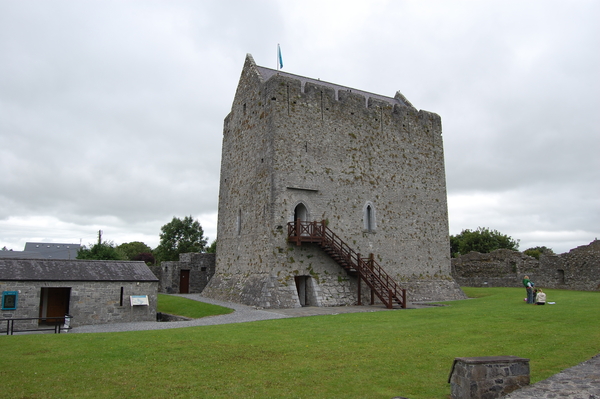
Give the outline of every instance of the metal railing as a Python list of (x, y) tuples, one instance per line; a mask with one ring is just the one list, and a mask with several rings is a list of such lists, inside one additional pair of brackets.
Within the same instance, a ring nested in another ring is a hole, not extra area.
[[(73, 316), (69, 315), (65, 315), (64, 317), (54, 317), (26, 318), (10, 318), (0, 319), (0, 323), (6, 322), (6, 329), (0, 329), (0, 331), (5, 331), (6, 335), (14, 335), (14, 333), (37, 332), (52, 331), (56, 334), (60, 334), (61, 332), (65, 332), (71, 329), (70, 323)], [(38, 320), (38, 328), (15, 328), (15, 321), (33, 321)], [(43, 326), (47, 328), (42, 328), (39, 323), (39, 321), (47, 321), (52, 320), (51, 325)]]

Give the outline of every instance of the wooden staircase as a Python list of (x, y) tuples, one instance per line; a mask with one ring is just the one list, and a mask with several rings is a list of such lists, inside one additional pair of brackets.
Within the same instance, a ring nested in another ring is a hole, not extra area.
[(315, 243), (324, 250), (327, 254), (350, 274), (358, 276), (358, 304), (361, 305), (361, 281), (364, 281), (371, 290), (371, 305), (373, 305), (375, 294), (390, 310), (395, 303), (406, 309), (406, 290), (401, 288), (383, 269), (374, 259), (373, 253), (367, 258), (363, 258), (351, 248), (326, 226), (325, 222), (309, 222), (297, 220), (298, 221), (288, 223), (288, 241), (300, 246), (304, 243)]

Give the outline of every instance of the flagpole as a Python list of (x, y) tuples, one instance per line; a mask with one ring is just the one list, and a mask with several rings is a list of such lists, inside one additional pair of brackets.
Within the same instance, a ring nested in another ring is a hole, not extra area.
[(277, 46), (276, 59), (276, 68), (278, 72), (279, 70), (279, 55), (280, 49), (280, 45), (279, 42)]

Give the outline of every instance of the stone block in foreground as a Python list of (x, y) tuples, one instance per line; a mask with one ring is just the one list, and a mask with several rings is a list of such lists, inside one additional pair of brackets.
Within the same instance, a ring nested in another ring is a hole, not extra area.
[(491, 399), (498, 398), (530, 384), (530, 377), (529, 359), (513, 356), (489, 356), (487, 357), (459, 357), (455, 359), (448, 381), (451, 385), (451, 398), (456, 399)]

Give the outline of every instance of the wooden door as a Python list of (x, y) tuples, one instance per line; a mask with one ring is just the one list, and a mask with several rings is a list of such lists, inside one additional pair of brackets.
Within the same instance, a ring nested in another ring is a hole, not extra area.
[(183, 294), (189, 293), (189, 284), (190, 270), (180, 270), (180, 293), (185, 293)]
[(64, 316), (69, 313), (70, 294), (71, 288), (69, 287), (42, 287), (41, 299), (40, 316), (46, 319), (41, 322), (52, 323), (60, 323), (64, 322)]

